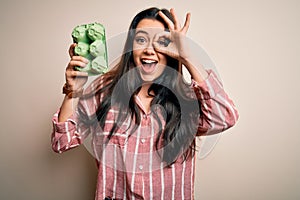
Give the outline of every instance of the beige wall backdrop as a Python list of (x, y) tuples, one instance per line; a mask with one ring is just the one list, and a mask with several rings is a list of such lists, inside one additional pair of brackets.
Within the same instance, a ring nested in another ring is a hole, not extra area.
[(70, 34), (73, 27), (79, 24), (97, 21), (105, 24), (108, 38), (127, 30), (132, 17), (139, 11), (150, 6), (173, 7), (177, 10), (179, 17), (183, 20), (185, 12), (192, 12), (192, 21), (188, 35), (196, 42), (203, 47), (215, 63), (224, 83), (226, 90), (234, 100), (240, 114), (240, 118), (236, 126), (223, 134), (213, 151), (205, 159), (197, 160), (197, 171), (195, 197), (201, 200), (279, 200), (283, 199), (294, 200), (300, 199), (300, 157), (299, 153), (300, 139), (300, 119), (298, 115), (300, 111), (300, 58), (300, 30), (299, 26), (300, 12), (300, 0), (247, 0), (175, 1), (119, 0), (69, 1), (0, 0), (0, 62), (1, 66), (0, 77), (1, 88), (0, 121), (0, 199), (7, 200), (89, 200), (93, 199), (96, 181), (96, 166), (92, 157), (83, 146), (61, 155), (53, 153), (50, 146), (51, 122), (52, 115), (60, 105), (62, 99), (61, 88), (64, 83), (64, 70), (69, 59), (67, 52), (71, 39)]

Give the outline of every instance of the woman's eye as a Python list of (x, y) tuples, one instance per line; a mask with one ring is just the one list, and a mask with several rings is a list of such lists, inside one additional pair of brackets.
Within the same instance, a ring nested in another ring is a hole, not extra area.
[(147, 42), (145, 38), (141, 37), (138, 37), (134, 40), (139, 44), (145, 44)]
[(157, 42), (158, 44), (162, 46), (167, 47), (171, 41), (167, 38), (160, 38)]

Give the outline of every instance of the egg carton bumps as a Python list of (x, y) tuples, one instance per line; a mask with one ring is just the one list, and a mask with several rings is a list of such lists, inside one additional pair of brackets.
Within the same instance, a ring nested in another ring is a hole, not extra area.
[(76, 70), (86, 72), (88, 72), (89, 76), (104, 74), (108, 71), (108, 61), (107, 48), (105, 30), (104, 26), (102, 24), (95, 22), (96, 23), (85, 24), (76, 26), (73, 30), (72, 33), (73, 42), (77, 44), (73, 52), (77, 55), (82, 56), (88, 59), (89, 63), (84, 68), (76, 67)]

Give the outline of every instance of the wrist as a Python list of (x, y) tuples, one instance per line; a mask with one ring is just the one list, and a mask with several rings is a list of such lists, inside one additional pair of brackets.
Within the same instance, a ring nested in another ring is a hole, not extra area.
[(74, 98), (81, 97), (83, 93), (83, 88), (82, 88), (75, 90), (71, 89), (71, 87), (66, 83), (65, 83), (62, 90), (62, 93), (66, 95), (66, 96), (70, 98)]

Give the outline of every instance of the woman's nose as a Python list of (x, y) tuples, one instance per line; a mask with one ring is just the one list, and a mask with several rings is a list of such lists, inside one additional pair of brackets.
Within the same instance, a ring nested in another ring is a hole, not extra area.
[(154, 48), (152, 44), (149, 44), (149, 45), (145, 47), (144, 52), (145, 53), (149, 55), (154, 55), (155, 53), (155, 52)]

